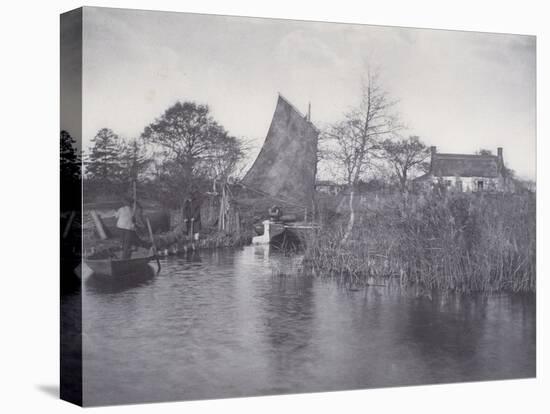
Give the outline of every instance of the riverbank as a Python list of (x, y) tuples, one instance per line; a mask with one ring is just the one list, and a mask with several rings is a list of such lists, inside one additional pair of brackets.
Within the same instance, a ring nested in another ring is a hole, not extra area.
[[(204, 229), (199, 238), (195, 240), (184, 232), (182, 228), (178, 226), (170, 231), (154, 234), (154, 240), (159, 256), (167, 256), (192, 251), (242, 247), (251, 243), (252, 236), (251, 232), (243, 232), (238, 234), (212, 229)], [(102, 240), (94, 234), (87, 234), (84, 240), (84, 244), (85, 252), (96, 252), (106, 250), (119, 250), (121, 246), (121, 240), (115, 237)], [(144, 240), (149, 241), (144, 235), (139, 236)]]
[[(343, 241), (350, 211), (341, 208), (348, 203), (342, 202), (337, 206), (321, 208), (322, 204), (318, 202), (317, 219), (321, 225), (321, 230), (307, 237), (301, 271), (325, 277), (347, 278), (354, 283), (366, 283), (371, 279), (395, 278), (403, 285), (419, 285), (427, 288), (463, 292), (534, 292), (536, 279), (536, 199), (533, 193), (514, 194), (462, 193), (405, 195), (395, 194), (370, 194), (356, 197), (354, 205), (355, 224), (347, 240)], [(188, 251), (240, 247), (248, 245), (255, 234), (253, 225), (259, 219), (248, 210), (241, 212), (238, 226), (232, 226), (232, 231), (221, 231), (215, 226), (202, 226), (198, 241), (189, 236), (178, 212), (172, 212), (170, 219), (170, 230), (153, 235), (160, 255), (171, 255)], [(115, 238), (101, 241), (91, 226), (84, 233), (85, 250), (117, 249), (121, 242)], [(142, 234), (142, 239), (148, 239), (147, 234)]]
[(485, 292), (501, 291), (522, 292), (535, 292), (536, 272), (536, 235), (535, 194), (481, 194), (451, 193), (442, 195), (435, 194), (403, 195), (398, 194), (366, 198), (355, 206), (356, 221), (352, 233), (346, 242), (342, 242), (347, 221), (346, 215), (332, 224), (325, 225), (322, 231), (308, 239), (303, 265), (305, 272), (331, 277), (345, 277), (363, 281), (369, 278), (398, 278), (402, 285), (416, 284), (429, 288), (462, 292), (480, 291)]
[[(212, 225), (203, 225), (196, 231), (199, 235), (198, 239), (193, 238), (188, 232), (187, 225), (182, 219), (181, 210), (165, 210), (166, 222), (164, 226), (152, 224), (154, 243), (161, 257), (196, 250), (206, 250), (222, 248), (237, 248), (251, 243), (252, 238), (255, 234), (252, 225), (243, 219), (241, 221), (242, 226), (236, 226), (238, 231), (219, 230), (216, 223)], [(119, 250), (121, 246), (120, 238), (113, 229), (106, 233), (106, 238), (102, 239), (99, 234), (90, 212), (86, 212), (84, 216), (84, 224), (82, 232), (84, 249), (85, 253), (107, 250)], [(143, 240), (150, 243), (150, 237), (147, 230), (144, 226), (138, 227), (138, 235)], [(114, 211), (105, 210), (99, 214), (102, 223), (109, 219), (113, 220)], [(157, 208), (158, 212), (163, 211)]]

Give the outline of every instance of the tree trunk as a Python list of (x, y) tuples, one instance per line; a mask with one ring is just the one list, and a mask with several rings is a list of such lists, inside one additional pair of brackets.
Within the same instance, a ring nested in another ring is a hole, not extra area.
[(401, 190), (403, 193), (407, 192), (407, 171), (405, 168), (402, 173), (401, 182)]
[(350, 206), (350, 216), (346, 230), (346, 231), (342, 240), (342, 243), (346, 243), (352, 231), (354, 224), (355, 219), (354, 206), (354, 194), (355, 190), (352, 186), (352, 189), (350, 195), (349, 208)]

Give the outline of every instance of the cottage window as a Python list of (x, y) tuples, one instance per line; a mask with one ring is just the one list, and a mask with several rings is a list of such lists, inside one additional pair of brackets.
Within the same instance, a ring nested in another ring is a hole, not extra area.
[(450, 187), (452, 183), (451, 180), (445, 180), (445, 185), (446, 187)]
[(477, 190), (479, 191), (483, 191), (484, 187), (484, 181), (482, 180), (478, 180), (477, 183)]
[(462, 180), (456, 180), (456, 187), (457, 191), (462, 192), (463, 190)]

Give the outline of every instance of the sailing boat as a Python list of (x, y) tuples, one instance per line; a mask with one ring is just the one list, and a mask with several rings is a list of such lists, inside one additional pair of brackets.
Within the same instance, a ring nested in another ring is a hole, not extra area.
[(295, 217), (303, 214), (304, 222), (291, 221), (289, 215), (278, 217), (272, 217), (267, 224), (263, 222), (264, 233), (262, 237), (255, 240), (255, 243), (272, 242), (281, 235), (289, 234), (300, 237), (303, 233), (318, 228), (315, 224), (307, 221), (309, 215), (314, 209), (315, 182), (317, 165), (317, 152), (319, 131), (311, 122), (309, 108), (306, 117), (285, 98), (279, 94), (274, 114), (264, 143), (256, 160), (241, 182), (242, 186), (256, 192), (259, 198), (268, 199), (276, 205), (282, 205), (285, 210), (296, 212)]

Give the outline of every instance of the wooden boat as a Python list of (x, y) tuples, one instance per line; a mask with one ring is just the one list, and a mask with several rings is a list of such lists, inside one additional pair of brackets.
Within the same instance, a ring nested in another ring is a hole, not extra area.
[(255, 229), (258, 235), (252, 239), (253, 244), (290, 244), (303, 244), (319, 226), (309, 221), (299, 222), (296, 217), (311, 218), (314, 204), (318, 140), (319, 130), (312, 124), (309, 109), (307, 115), (303, 115), (287, 100), (281, 94), (279, 96), (272, 121), (262, 148), (256, 160), (240, 183), (241, 187), (248, 191), (247, 197), (258, 200), (253, 206), (268, 203), (272, 206), (281, 206), (287, 215), (275, 217), (269, 212), (269, 219), (255, 225)]
[(256, 232), (260, 235), (253, 238), (253, 244), (272, 244), (284, 246), (293, 246), (295, 247), (299, 245), (303, 247), (307, 244), (307, 240), (320, 228), (317, 224), (308, 222), (298, 222), (286, 223), (266, 220), (263, 223), (262, 229), (255, 227)]
[(96, 274), (114, 277), (143, 273), (149, 269), (149, 262), (156, 260), (158, 261), (156, 255), (147, 254), (127, 259), (123, 259), (118, 256), (104, 257), (106, 254), (96, 254), (87, 257), (85, 260), (86, 265)]
[(320, 228), (319, 224), (308, 222), (297, 222), (293, 223), (285, 223), (283, 227), (284, 227), (285, 232), (291, 233), (301, 240), (305, 240), (308, 237), (313, 233), (317, 232)]

